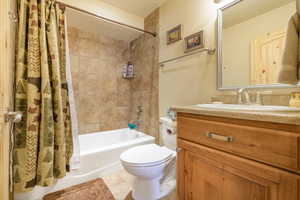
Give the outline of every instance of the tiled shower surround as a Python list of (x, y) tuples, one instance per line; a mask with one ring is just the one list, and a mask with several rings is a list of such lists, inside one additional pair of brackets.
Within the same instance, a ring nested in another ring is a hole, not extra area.
[[(122, 128), (126, 128), (129, 121), (135, 119), (137, 106), (143, 106), (142, 123), (140, 130), (151, 135), (156, 135), (158, 132), (158, 38), (154, 38), (145, 34), (131, 42), (120, 41), (95, 33), (90, 33), (75, 27), (69, 27), (68, 32), (73, 82), (80, 134), (117, 129)], [(122, 68), (128, 61), (132, 61), (135, 66), (136, 77), (132, 80), (126, 80), (122, 78)], [(158, 29), (158, 10), (149, 15), (145, 20), (145, 26), (146, 30), (155, 31)]]
[[(158, 62), (159, 58), (159, 41), (158, 36), (154, 37), (148, 34), (144, 34), (132, 42), (131, 43), (131, 50), (130, 55), (131, 61), (135, 64), (135, 68), (136, 78), (131, 81), (131, 85), (132, 95), (131, 102), (132, 106), (141, 105), (143, 106), (144, 110), (142, 117), (142, 122), (141, 131), (149, 134), (153, 136), (158, 136), (159, 130), (159, 104), (158, 100), (159, 86), (159, 66)], [(159, 31), (159, 9), (157, 9), (145, 18), (145, 30), (158, 33)], [(136, 115), (136, 108), (132, 107), (130, 114), (130, 118), (134, 119)]]

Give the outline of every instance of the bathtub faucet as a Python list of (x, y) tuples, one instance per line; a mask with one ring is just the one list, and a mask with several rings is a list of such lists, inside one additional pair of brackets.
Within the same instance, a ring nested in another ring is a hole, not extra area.
[(143, 112), (143, 107), (142, 106), (138, 106), (137, 109), (136, 113), (137, 111), (137, 120), (139, 121)]
[(139, 129), (142, 123), (141, 116), (143, 112), (143, 108), (142, 106), (138, 106), (136, 111), (137, 115), (137, 116), (136, 120), (131, 121), (130, 124), (134, 124), (136, 127), (136, 129)]

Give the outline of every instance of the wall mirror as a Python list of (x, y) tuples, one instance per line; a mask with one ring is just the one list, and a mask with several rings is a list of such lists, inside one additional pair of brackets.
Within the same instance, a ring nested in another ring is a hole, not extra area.
[(218, 10), (218, 89), (222, 90), (231, 89), (235, 89), (243, 87), (255, 88), (296, 87), (277, 83), (278, 70), (279, 71), (286, 38), (286, 32), (289, 20), (292, 15), (296, 13), (296, 0), (237, 0)]

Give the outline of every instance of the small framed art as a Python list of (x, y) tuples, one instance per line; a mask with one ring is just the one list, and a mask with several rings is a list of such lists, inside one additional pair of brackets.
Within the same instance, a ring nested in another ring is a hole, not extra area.
[(168, 31), (167, 32), (167, 44), (169, 45), (181, 40), (182, 38), (182, 25), (179, 25), (174, 28)]
[(186, 53), (199, 49), (204, 48), (204, 32), (202, 31), (200, 31), (185, 38), (185, 53)]

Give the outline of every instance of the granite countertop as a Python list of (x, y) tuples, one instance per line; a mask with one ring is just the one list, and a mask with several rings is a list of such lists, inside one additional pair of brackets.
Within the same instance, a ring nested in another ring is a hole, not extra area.
[(278, 123), (285, 124), (300, 125), (300, 112), (276, 112), (254, 111), (247, 111), (227, 110), (203, 108), (194, 105), (190, 106), (174, 106), (170, 108), (176, 112), (194, 114), (221, 117), (250, 120), (259, 121)]

